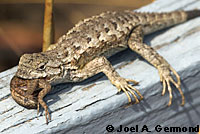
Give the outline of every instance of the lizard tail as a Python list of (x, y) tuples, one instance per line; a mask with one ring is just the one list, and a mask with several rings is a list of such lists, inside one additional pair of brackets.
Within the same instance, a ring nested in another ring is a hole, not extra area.
[(197, 17), (200, 16), (200, 10), (190, 10), (192, 11), (187, 11), (185, 12), (187, 16), (187, 20), (189, 20)]
[(182, 23), (186, 21), (194, 18), (200, 16), (200, 10), (191, 10), (189, 11), (178, 11), (162, 13), (155, 13), (143, 14), (145, 17), (148, 23), (146, 27), (144, 29), (144, 33), (145, 35), (165, 28), (170, 27), (174, 25)]

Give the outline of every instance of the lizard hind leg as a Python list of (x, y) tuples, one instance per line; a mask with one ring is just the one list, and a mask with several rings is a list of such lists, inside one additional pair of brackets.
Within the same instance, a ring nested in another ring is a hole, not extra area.
[[(180, 77), (178, 74), (163, 57), (158, 54), (153, 48), (145, 44), (142, 39), (143, 37), (143, 33), (142, 28), (143, 27), (139, 26), (135, 28), (131, 34), (129, 39), (128, 41), (128, 45), (130, 48), (131, 49), (136, 52), (140, 55), (155, 67), (158, 71), (160, 76), (160, 80), (163, 84), (163, 88), (162, 95), (164, 95), (166, 90), (166, 88), (169, 92), (169, 101), (168, 106), (170, 106), (172, 102), (172, 89), (170, 83), (174, 84), (175, 86), (178, 90), (182, 97), (182, 101), (181, 105), (183, 106), (185, 102), (184, 94), (183, 93), (180, 87), (181, 85)], [(175, 82), (171, 74), (172, 73), (176, 76), (177, 82)]]

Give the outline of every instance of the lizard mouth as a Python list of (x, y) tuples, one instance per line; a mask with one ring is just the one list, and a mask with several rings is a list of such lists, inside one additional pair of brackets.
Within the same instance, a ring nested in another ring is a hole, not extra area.
[(32, 94), (29, 94), (27, 93), (28, 89), (28, 82), (32, 81), (31, 80), (27, 80), (14, 76), (11, 81), (10, 84), (10, 89), (12, 97), (18, 104), (29, 109), (36, 109), (38, 104), (38, 97), (37, 97), (40, 91), (40, 89), (35, 90)]

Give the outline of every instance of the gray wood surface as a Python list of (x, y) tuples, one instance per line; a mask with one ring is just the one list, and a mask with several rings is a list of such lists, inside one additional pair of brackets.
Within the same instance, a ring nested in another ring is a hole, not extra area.
[[(177, 90), (173, 87), (173, 103), (171, 107), (167, 107), (168, 99), (168, 92), (165, 96), (161, 96), (162, 89), (162, 85), (159, 80), (159, 76), (157, 70), (128, 49), (114, 56), (110, 59), (121, 76), (139, 81), (139, 85), (135, 86), (145, 98), (142, 102), (136, 105), (127, 105), (127, 98), (124, 93), (118, 94), (116, 89), (103, 74), (100, 74), (80, 83), (63, 84), (55, 87), (53, 91), (48, 94), (45, 98), (51, 112), (52, 121), (47, 126), (45, 123), (44, 111), (40, 110), (39, 117), (36, 110), (28, 110), (18, 105), (12, 98), (10, 94), (9, 85), (10, 80), (16, 71), (17, 67), (15, 67), (4, 72), (0, 73), (0, 133), (19, 133), (17, 134), (46, 133), (83, 133), (91, 134), (98, 133), (107, 133), (106, 126), (111, 125), (115, 128), (114, 133), (118, 133), (115, 129), (119, 129), (121, 124), (124, 127), (136, 127), (138, 124), (138, 131), (140, 132), (143, 126), (147, 125), (149, 131), (156, 132), (155, 126), (160, 125), (163, 127), (194, 127), (200, 123), (200, 38), (200, 17), (199, 17), (190, 21), (156, 33), (148, 36), (144, 39), (146, 43), (156, 48), (161, 55), (177, 70), (181, 77), (182, 81), (182, 86), (186, 99), (186, 103), (184, 107), (180, 107), (181, 98)], [(158, 0), (153, 3), (138, 10), (141, 11), (153, 11), (157, 12), (166, 11), (195, 9), (200, 7), (200, 0)], [(164, 132), (163, 128), (160, 133)], [(143, 133), (147, 133), (145, 130)]]

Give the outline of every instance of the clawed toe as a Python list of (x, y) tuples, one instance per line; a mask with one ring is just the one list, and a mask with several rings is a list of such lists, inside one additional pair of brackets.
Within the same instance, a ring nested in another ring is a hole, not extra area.
[(162, 95), (164, 95), (166, 91), (166, 89), (168, 90), (169, 94), (169, 100), (168, 105), (169, 107), (172, 103), (172, 89), (170, 83), (172, 83), (178, 90), (181, 95), (182, 99), (181, 107), (182, 106), (185, 104), (185, 98), (183, 93), (180, 87), (181, 83), (180, 81), (180, 77), (179, 76), (173, 68), (170, 68), (175, 75), (177, 79), (177, 82), (174, 81), (171, 75), (168, 75), (160, 74), (161, 78), (161, 82), (163, 83), (163, 88)]
[(40, 106), (38, 101), (37, 108), (37, 116), (39, 113)]
[[(118, 92), (122, 91), (121, 90), (125, 93), (128, 98), (128, 102), (130, 103), (132, 102), (131, 95), (130, 97), (129, 92), (135, 99), (135, 104), (139, 103), (139, 101), (143, 99), (143, 97), (138, 90), (128, 83), (131, 82), (136, 85), (138, 84), (138, 82), (133, 80), (127, 79), (123, 79), (123, 82), (121, 79), (120, 85), (117, 85), (115, 86), (118, 88)], [(139, 95), (140, 99), (137, 99), (139, 98), (135, 95), (134, 91), (135, 92)], [(119, 82), (117, 83), (119, 84)]]
[(51, 118), (50, 115), (47, 108), (46, 110), (45, 108), (45, 112), (46, 124), (48, 124), (48, 118), (50, 122)]
[(126, 79), (127, 82), (131, 82), (135, 85), (138, 85), (140, 83), (136, 81), (131, 79)]

